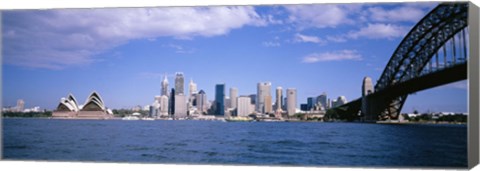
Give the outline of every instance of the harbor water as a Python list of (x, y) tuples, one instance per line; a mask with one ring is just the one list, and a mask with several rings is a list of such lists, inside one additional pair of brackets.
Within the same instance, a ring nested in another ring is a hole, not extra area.
[(180, 121), (159, 120), (151, 121), (93, 120), (26, 119), (3, 118), (3, 160), (67, 161), (100, 162), (157, 163), (192, 164), (250, 165), (301, 166), (400, 167), (444, 167), (467, 168), (467, 125), (417, 124), (400, 124), (394, 125), (384, 124), (340, 123), (305, 122), (231, 122), (186, 120)]

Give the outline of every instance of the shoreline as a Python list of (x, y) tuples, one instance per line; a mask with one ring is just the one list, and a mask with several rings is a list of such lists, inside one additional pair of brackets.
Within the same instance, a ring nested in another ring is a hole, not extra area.
[[(381, 124), (402, 125), (413, 124), (422, 125), (467, 125), (467, 122), (441, 122), (429, 121), (417, 122), (413, 122), (409, 121), (411, 122), (372, 122), (375, 124)], [(5, 119), (43, 119), (64, 120), (122, 120), (122, 118), (120, 117), (111, 118), (107, 119), (97, 119), (75, 118), (63, 118), (41, 117), (3, 117), (3, 116), (0, 118)], [(281, 121), (283, 122), (290, 122), (294, 123), (298, 122), (309, 123), (361, 123), (370, 124), (372, 123), (366, 122), (359, 122), (337, 121), (319, 121), (289, 120)], [(213, 121), (217, 122), (220, 120), (211, 120), (191, 119), (188, 119), (184, 120), (167, 120), (170, 121)], [(149, 121), (166, 120), (164, 119), (144, 120), (140, 119), (139, 121)], [(255, 121), (258, 122), (270, 122), (268, 121)]]

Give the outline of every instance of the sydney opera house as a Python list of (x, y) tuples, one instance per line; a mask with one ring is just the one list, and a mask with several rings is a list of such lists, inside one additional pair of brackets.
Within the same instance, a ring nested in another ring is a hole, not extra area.
[(79, 106), (77, 101), (73, 95), (69, 94), (67, 98), (61, 98), (60, 102), (57, 107), (55, 111), (53, 112), (52, 117), (57, 118), (62, 118), (85, 119), (108, 119), (113, 117), (111, 111), (106, 108), (101, 97), (98, 93), (94, 91), (88, 97), (83, 106)]

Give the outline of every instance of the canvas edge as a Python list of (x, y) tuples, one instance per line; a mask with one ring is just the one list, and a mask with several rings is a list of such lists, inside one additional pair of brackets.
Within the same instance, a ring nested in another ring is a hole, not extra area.
[(479, 39), (479, 29), (480, 25), (479, 20), (479, 7), (473, 3), (469, 2), (468, 20), (470, 40), (469, 45), (470, 43), (469, 54), (470, 54), (468, 66), (468, 95), (468, 115), (468, 168), (471, 169), (476, 166), (479, 162), (479, 115), (480, 109), (479, 104), (479, 95), (480, 97), (479, 88), (479, 69), (480, 63), (479, 56), (480, 52)]

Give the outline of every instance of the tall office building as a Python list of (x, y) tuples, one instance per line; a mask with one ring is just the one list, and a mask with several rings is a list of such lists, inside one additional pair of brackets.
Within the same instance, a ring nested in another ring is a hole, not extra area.
[(364, 77), (362, 85), (362, 96), (368, 96), (366, 95), (370, 94), (374, 92), (374, 90), (371, 78), (369, 77)]
[(296, 110), (297, 96), (297, 90), (294, 88), (289, 88), (286, 90), (287, 96), (287, 112), (289, 116), (290, 116), (294, 115)]
[(256, 106), (256, 110), (257, 112), (266, 113), (265, 108), (265, 97), (267, 96), (271, 96), (271, 83), (269, 82), (261, 82), (257, 84), (257, 95)]
[(25, 108), (25, 103), (23, 99), (19, 99), (18, 101), (17, 99), (17, 104), (16, 108), (18, 112), (23, 112)]
[(161, 84), (162, 88), (161, 93), (162, 97), (164, 95), (169, 96), (168, 92), (168, 88), (169, 82), (168, 84), (167, 73), (166, 75), (165, 73), (164, 78)]
[(189, 85), (189, 89), (188, 106), (188, 110), (192, 109), (191, 108), (191, 107), (196, 106), (196, 94), (198, 93), (197, 90), (197, 84), (193, 82), (193, 81), (191, 78)]
[(249, 96), (239, 96), (237, 99), (237, 116), (249, 116), (247, 115), (251, 114), (251, 108), (250, 110), (251, 104), (251, 100)]
[(189, 96), (191, 97), (195, 95), (196, 93), (197, 95), (197, 84), (193, 82), (193, 81), (191, 78), (189, 85)]
[(345, 96), (339, 96), (336, 101), (333, 102), (334, 106), (334, 107), (338, 107), (347, 103), (348, 103), (348, 102)]
[(361, 112), (363, 116), (363, 119), (368, 120), (375, 120), (374, 115), (368, 115), (372, 113), (369, 108), (367, 98), (368, 95), (374, 92), (374, 90), (371, 78), (369, 77), (364, 77), (362, 85), (362, 101)]
[(168, 113), (171, 116), (173, 116), (175, 112), (175, 90), (173, 87), (171, 90), (169, 102)]
[(304, 111), (308, 111), (312, 110), (313, 106), (314, 108), (314, 98), (312, 97), (308, 97), (307, 100), (307, 104), (305, 108), (306, 110)]
[(184, 77), (183, 73), (179, 72), (176, 73), (175, 82), (175, 95), (184, 95)]
[(272, 106), (272, 96), (268, 95), (267, 95), (263, 98), (265, 98), (264, 101), (264, 113), (268, 113), (269, 114), (273, 113)]
[(282, 111), (283, 97), (282, 91), (282, 87), (277, 87), (276, 90), (276, 97), (275, 108), (276, 112), (280, 112)]
[(229, 109), (231, 105), (231, 101), (230, 97), (226, 96), (225, 95), (224, 104), (224, 109), (227, 109), (228, 111), (228, 107)]
[(229, 107), (234, 109), (237, 108), (237, 101), (238, 93), (238, 89), (234, 87), (231, 87), (230, 90), (230, 100), (231, 106)]
[(221, 115), (223, 116), (225, 111), (224, 108), (225, 104), (224, 99), (225, 101), (225, 84), (217, 84), (215, 90), (216, 90), (215, 93), (215, 115)]
[[(255, 106), (256, 106), (256, 102), (257, 96), (256, 94), (253, 94), (249, 95), (251, 101), (251, 105), (252, 104)], [(254, 108), (255, 111), (255, 107)]]
[(182, 94), (178, 94), (180, 95), (175, 95), (175, 110), (174, 114), (175, 118), (183, 118), (187, 116), (187, 111), (186, 96)]
[(329, 105), (328, 107), (327, 99), (327, 95), (324, 91), (319, 97), (318, 95), (316, 102), (317, 100), (317, 104), (321, 104), (321, 105), (325, 110), (328, 109)]
[(154, 99), (154, 101), (150, 107), (150, 113), (149, 113), (150, 115), (148, 116), (153, 117), (158, 117), (160, 114), (160, 96), (155, 96)]
[(208, 107), (208, 102), (206, 94), (203, 90), (200, 90), (198, 94), (196, 94), (196, 98), (197, 104), (196, 102), (197, 110), (202, 114), (207, 113), (208, 109), (209, 105)]
[(169, 100), (167, 95), (162, 95), (160, 98), (159, 102), (160, 104), (160, 116), (164, 116), (162, 117), (168, 116), (168, 110), (169, 104)]

